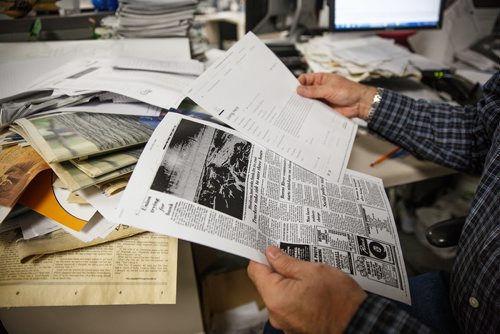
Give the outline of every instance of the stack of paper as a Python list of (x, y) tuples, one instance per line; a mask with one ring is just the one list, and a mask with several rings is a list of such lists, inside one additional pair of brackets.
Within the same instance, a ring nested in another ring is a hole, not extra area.
[[(146, 142), (169, 108), (177, 106), (183, 98), (182, 89), (204, 70), (202, 63), (189, 59), (189, 45), (185, 39), (159, 39), (153, 43), (134, 40), (120, 41), (81, 42), (87, 46), (84, 52), (76, 52), (70, 57), (60, 56), (68, 52), (62, 44), (42, 43), (42, 50), (37, 50), (37, 56), (47, 53), (47, 57), (62, 59), (58, 64), (39, 58), (23, 61), (23, 54), (33, 52), (22, 45), (6, 49), (9, 57), (0, 57), (0, 68), (6, 75), (0, 79), (0, 127), (4, 129), (0, 135), (0, 194), (0, 224), (4, 221), (17, 204), (22, 203), (42, 215), (38, 218), (32, 214), (21, 226), (26, 240), (49, 233), (55, 229), (63, 228), (83, 242), (91, 242), (110, 233), (117, 224), (112, 212), (117, 203), (115, 194), (124, 189)], [(146, 46), (157, 52), (149, 56), (135, 47)], [(81, 53), (87, 56), (97, 52), (101, 57), (77, 57)], [(171, 46), (179, 48), (166, 53)], [(53, 55), (48, 51), (55, 47)], [(46, 182), (39, 181), (43, 177)]]
[[(147, 141), (163, 117), (171, 107), (177, 107), (184, 97), (182, 90), (204, 70), (203, 65), (190, 59), (188, 39), (170, 38), (168, 39), (42, 43), (35, 45), (18, 44), (0, 47), (4, 52), (0, 56), (0, 128), (0, 250), (0, 295), (5, 296), (3, 306), (70, 305), (88, 304), (169, 303), (175, 302), (176, 251), (177, 239), (146, 233), (141, 229), (122, 225), (115, 212), (125, 187)], [(47, 254), (55, 254), (34, 262)], [(134, 278), (134, 285), (130, 286), (130, 277)], [(117, 289), (110, 294), (110, 286)], [(157, 254), (148, 258), (145, 254)]]
[(307, 61), (314, 72), (332, 72), (340, 74), (353, 80), (360, 81), (370, 77), (394, 77), (411, 76), (420, 77), (419, 69), (438, 69), (443, 68), (443, 65), (432, 61), (423, 57), (412, 53), (408, 50), (396, 44), (393, 40), (385, 39), (375, 36), (363, 38), (351, 39), (339, 39), (328, 35), (315, 38), (308, 43), (302, 44), (298, 46), (304, 54)]
[[(5, 127), (14, 120), (43, 112), (50, 113), (59, 112), (67, 108), (92, 102), (120, 104), (120, 108), (111, 106), (103, 108), (91, 104), (89, 111), (103, 113), (114, 113), (140, 115), (158, 115), (162, 108), (168, 108), (179, 105), (183, 97), (182, 91), (204, 68), (199, 62), (192, 60), (163, 61), (132, 57), (116, 57), (103, 59), (87, 58), (76, 59), (60, 66), (57, 70), (45, 73), (32, 82), (22, 90), (3, 93), (0, 97), (0, 127)], [(152, 106), (136, 104), (142, 102)], [(160, 108), (151, 108), (155, 106)]]
[(181, 36), (186, 36), (194, 16), (195, 9), (198, 2), (197, 0), (120, 0), (117, 12), (117, 22), (116, 31), (119, 36), (130, 38), (145, 37), (158, 37)]

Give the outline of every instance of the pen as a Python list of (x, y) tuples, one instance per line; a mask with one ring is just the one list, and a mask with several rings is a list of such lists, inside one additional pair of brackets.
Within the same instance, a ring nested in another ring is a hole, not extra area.
[(370, 164), (370, 167), (374, 167), (375, 165), (379, 164), (388, 158), (389, 158), (396, 153), (397, 153), (402, 149), (399, 147), (397, 147), (383, 155), (377, 159), (377, 160)]

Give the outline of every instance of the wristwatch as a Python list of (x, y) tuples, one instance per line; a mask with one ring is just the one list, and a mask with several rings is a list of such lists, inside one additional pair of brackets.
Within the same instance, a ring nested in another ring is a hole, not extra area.
[(377, 87), (377, 91), (373, 99), (366, 121), (369, 123), (373, 117), (380, 103), (382, 98), (383, 90), (382, 88)]

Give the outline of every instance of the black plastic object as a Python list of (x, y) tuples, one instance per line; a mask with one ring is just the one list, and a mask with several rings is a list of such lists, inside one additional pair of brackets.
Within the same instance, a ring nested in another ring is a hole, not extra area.
[(427, 228), (426, 233), (426, 237), (429, 243), (434, 246), (441, 248), (456, 246), (458, 243), (466, 217), (458, 217), (454, 218), (440, 222)]
[(422, 82), (432, 88), (438, 91), (442, 91), (448, 93), (452, 99), (461, 105), (472, 105), (477, 103), (482, 96), (481, 86), (477, 83), (472, 83), (467, 79), (455, 74), (448, 70), (437, 70), (433, 71), (422, 71)]

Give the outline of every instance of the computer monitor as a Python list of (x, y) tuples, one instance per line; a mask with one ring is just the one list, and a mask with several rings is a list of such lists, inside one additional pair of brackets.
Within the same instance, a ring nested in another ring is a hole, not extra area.
[(442, 27), (442, 23), (445, 0), (330, 0), (330, 29), (336, 31), (379, 30), (416, 29), (438, 29)]

